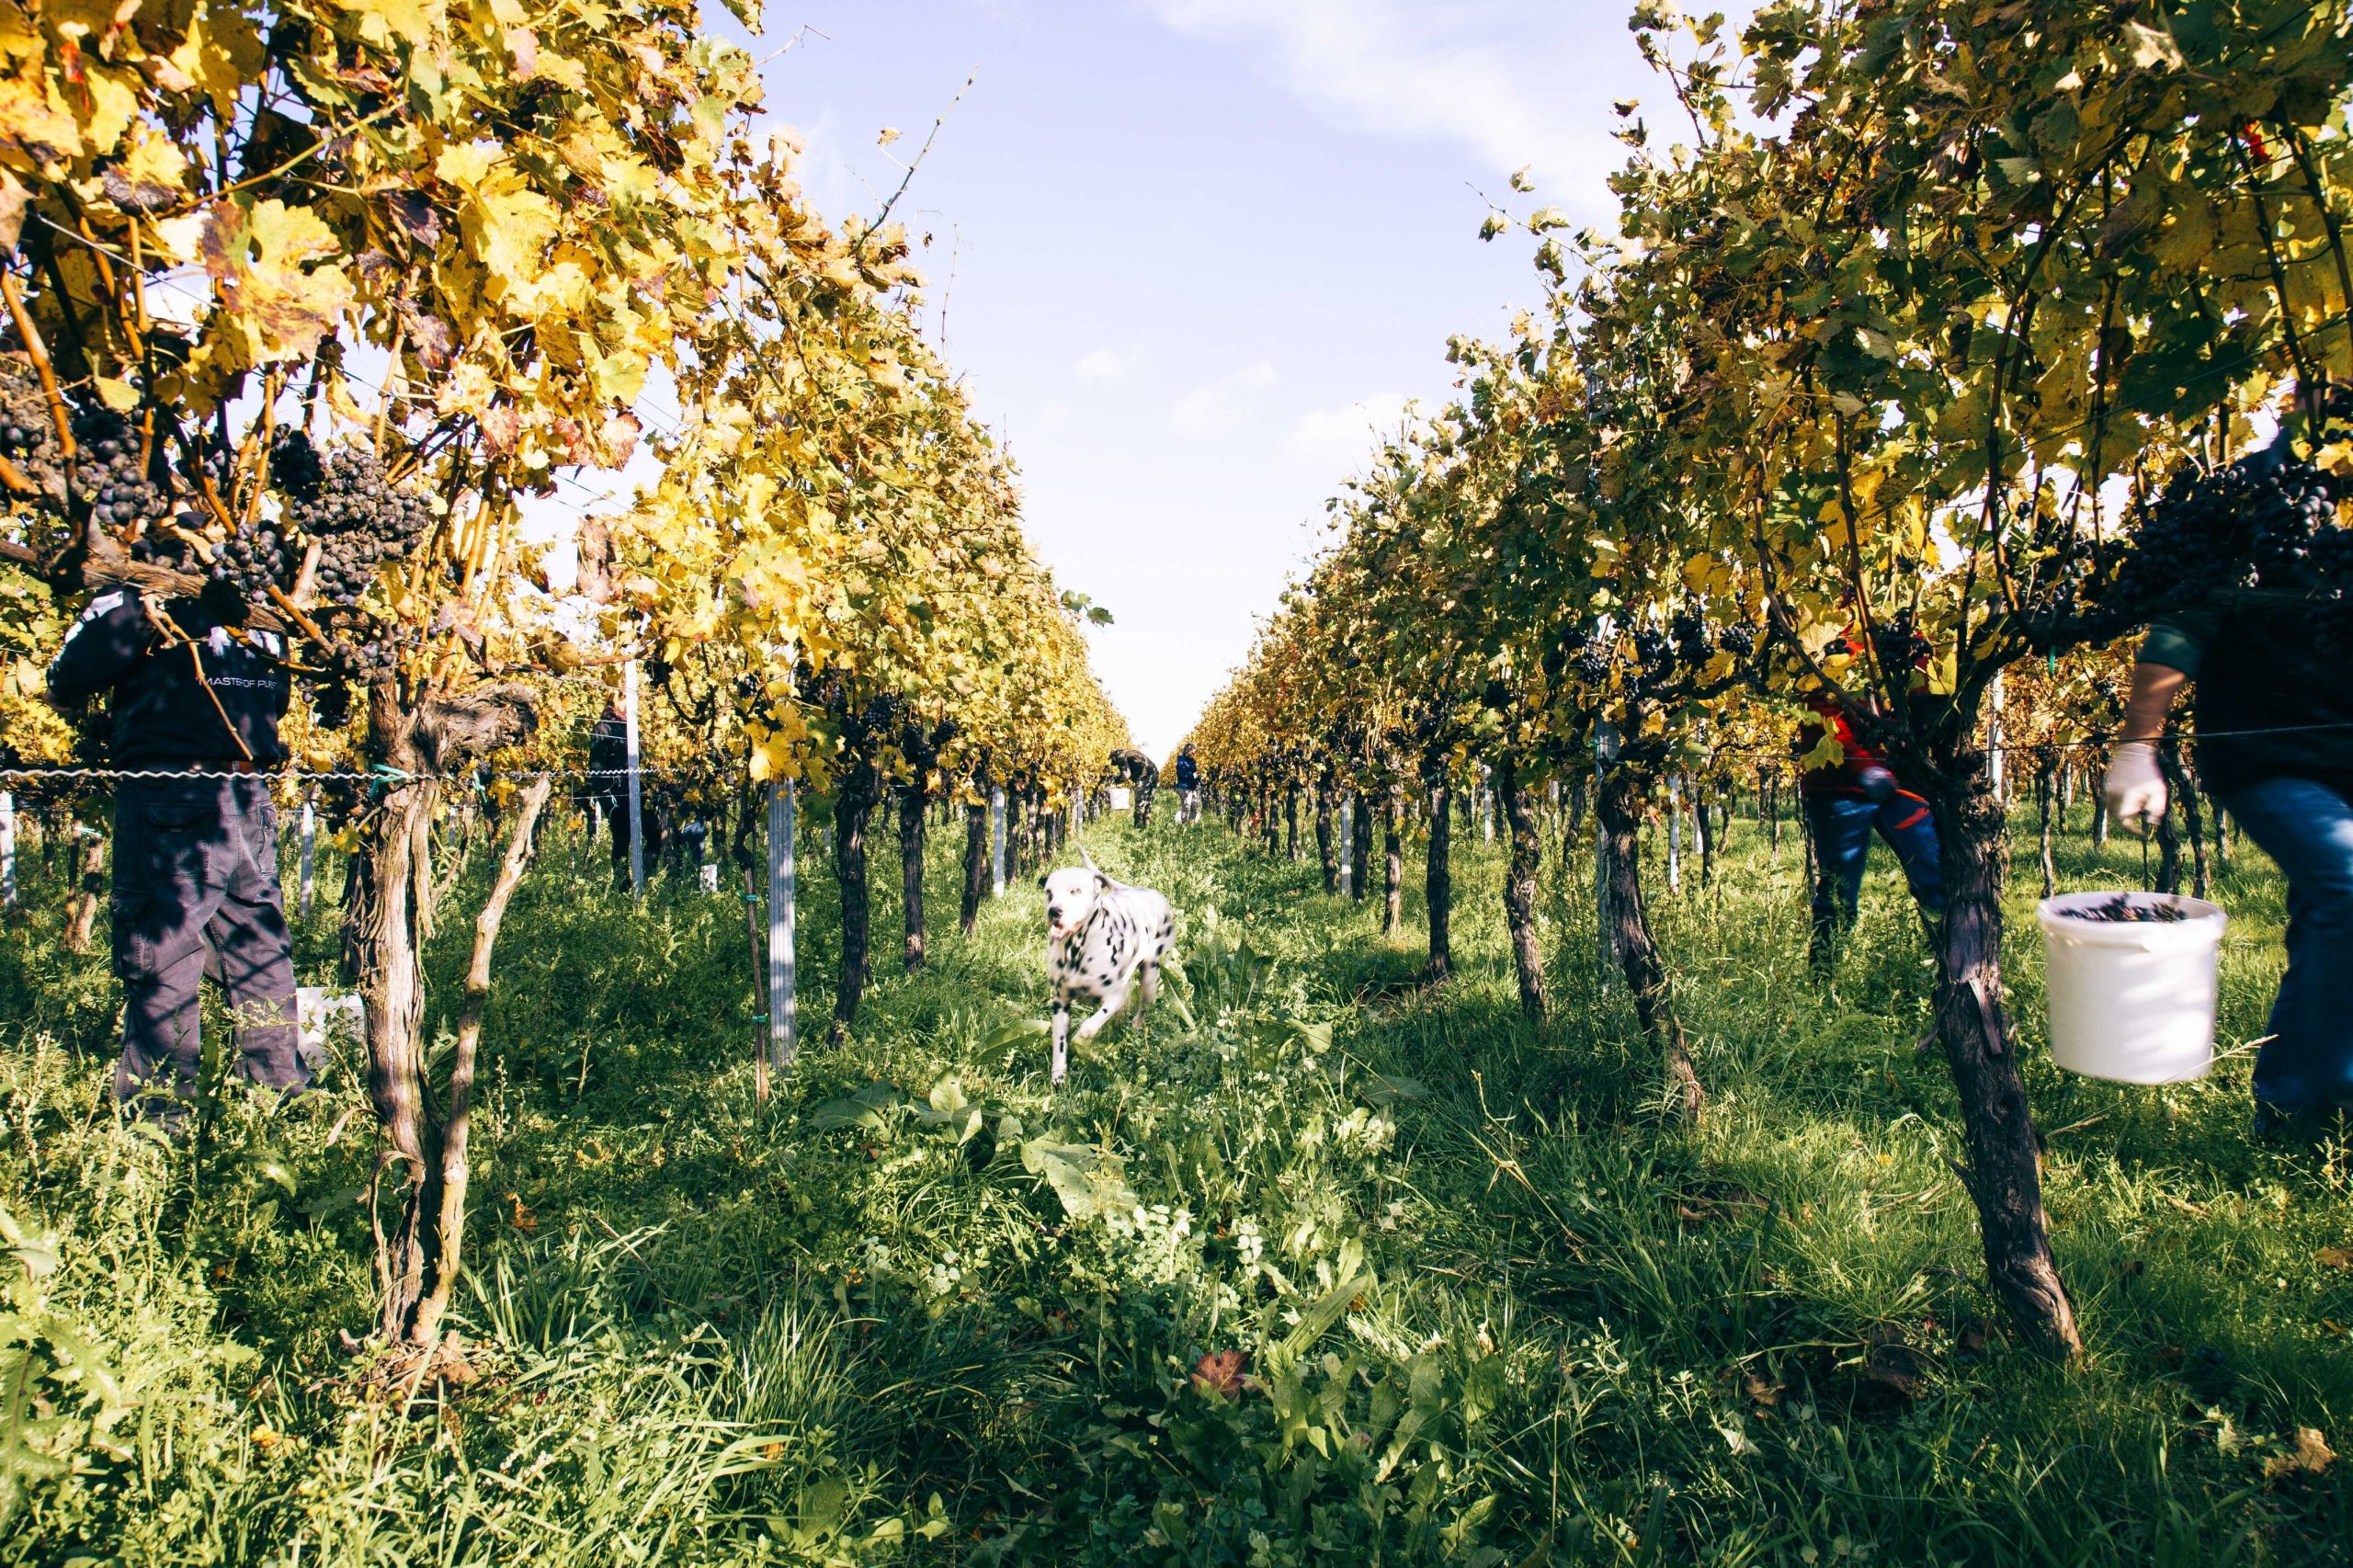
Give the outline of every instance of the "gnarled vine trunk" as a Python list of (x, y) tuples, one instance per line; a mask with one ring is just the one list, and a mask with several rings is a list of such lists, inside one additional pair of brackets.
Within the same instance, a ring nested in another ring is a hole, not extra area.
[(1371, 810), (1369, 800), (1359, 791), (1353, 795), (1354, 808), (1349, 814), (1351, 842), (1347, 847), (1351, 869), (1349, 891), (1352, 902), (1361, 902), (1367, 897), (1372, 835)]
[[(441, 781), (472, 758), (528, 736), (537, 719), (529, 689), (511, 686), (404, 710), (389, 683), (370, 692), (368, 751), (397, 778), (363, 822), (363, 846), (353, 861), (354, 891), (347, 911), (347, 938), (365, 1009), (370, 1093), (386, 1142), (370, 1191), (380, 1300), (379, 1334), (388, 1344), (430, 1348), (461, 1264), (465, 1136), (472, 1080), (472, 1051), (460, 1053), (438, 1115), (427, 1089), (421, 1028), (424, 1006), (421, 947), (432, 925), (429, 836)], [(387, 1234), (380, 1208), (381, 1177), (396, 1165), (406, 1181), (400, 1215)], [(476, 960), (486, 993), (489, 954), (506, 904), (499, 899), (477, 926)], [(508, 846), (515, 881), (529, 864), (529, 834)], [(455, 1210), (446, 1200), (453, 1176), (459, 1188)], [(527, 828), (538, 816), (533, 808), (522, 819)]]
[(1402, 834), (1403, 785), (1392, 780), (1385, 793), (1383, 808), (1384, 850), (1384, 892), (1382, 932), (1384, 937), (1394, 937), (1401, 933), (1404, 866)]
[(1711, 791), (1704, 782), (1694, 779), (1689, 787), (1697, 842), (1700, 857), (1699, 881), (1703, 888), (1711, 885), (1717, 842), (1717, 827), (1711, 817), (1713, 803)]
[[(75, 823), (72, 831), (75, 834), (76, 886), (71, 903), (64, 942), (68, 950), (77, 954), (88, 951), (92, 941), (97, 910), (108, 886), (105, 872), (106, 838), (85, 831)], [(44, 855), (48, 847), (46, 840), (52, 835), (45, 834)]]
[(2052, 1249), (2040, 1189), (2040, 1141), (2031, 1119), (2014, 1039), (2004, 1011), (2000, 954), (2003, 926), (2000, 901), (2006, 850), (2004, 815), (1981, 757), (1943, 759), (1947, 782), (1929, 793), (1939, 837), (1947, 911), (1936, 931), (1938, 968), (1934, 1004), (1938, 1028), (1959, 1092), (1970, 1159), (1963, 1177), (1977, 1210), (1989, 1280), (2014, 1323), (2044, 1346), (2073, 1357), (2082, 1346)]
[(2035, 786), (2038, 808), (2038, 849), (2043, 899), (2051, 898), (2056, 893), (2056, 877), (2053, 828), (2054, 766), (2047, 757), (2038, 761)]
[(1326, 896), (1336, 896), (1338, 891), (1338, 863), (1335, 849), (1334, 790), (1326, 781), (1316, 788), (1313, 828), (1318, 852), (1324, 891)]
[(1430, 819), (1426, 856), (1425, 894), (1429, 949), (1423, 976), (1426, 983), (1439, 983), (1451, 977), (1450, 929), (1450, 850), (1452, 791), (1445, 782), (1438, 782), (1429, 788)]
[(836, 1040), (846, 1038), (854, 1022), (870, 971), (870, 905), (866, 836), (869, 821), (877, 801), (877, 780), (871, 764), (860, 759), (842, 769), (835, 806), (834, 833), (842, 938), (831, 1032)]
[(1528, 1018), (1540, 1021), (1547, 1013), (1542, 952), (1537, 927), (1535, 906), (1540, 856), (1539, 824), (1535, 805), (1520, 784), (1516, 759), (1506, 752), (1495, 764), (1494, 787), (1505, 817), (1510, 849), (1502, 895), (1518, 983), (1521, 1009)]
[(963, 881), (960, 915), (960, 929), (966, 937), (975, 930), (979, 907), (990, 886), (991, 869), (989, 863), (989, 807), (978, 800), (965, 805), (965, 838), (962, 865)]
[(924, 860), (927, 824), (924, 786), (918, 781), (901, 787), (899, 822), (902, 858), (904, 931), (903, 966), (911, 972), (923, 967), (926, 960), (926, 936), (924, 894)]
[(2178, 892), (2179, 844), (2186, 843), (2190, 852), (2192, 864), (2191, 895), (2203, 900), (2210, 895), (2211, 883), (2199, 791), (2183, 762), (2177, 722), (2168, 725), (2168, 733), (2158, 747), (2160, 763), (2173, 806), (2167, 816), (2178, 813), (2182, 821), (2170, 856), (2170, 880), (2163, 891)]
[(1633, 768), (1620, 767), (1606, 773), (1597, 790), (1597, 823), (1608, 949), (1628, 987), (1643, 1033), (1659, 1053), (1665, 1072), (1666, 1103), (1671, 1114), (1685, 1121), (1695, 1120), (1704, 1108), (1706, 1096), (1690, 1053), (1688, 1040), (1672, 1005), (1663, 962), (1648, 924), (1640, 875), (1639, 827), (1646, 783)]

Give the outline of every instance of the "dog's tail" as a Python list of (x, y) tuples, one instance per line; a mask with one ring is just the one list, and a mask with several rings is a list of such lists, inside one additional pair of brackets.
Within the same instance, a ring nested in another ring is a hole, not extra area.
[(1116, 887), (1123, 887), (1127, 885), (1110, 877), (1093, 862), (1090, 855), (1082, 845), (1079, 848), (1080, 857), (1086, 869), (1103, 880), (1107, 884)]

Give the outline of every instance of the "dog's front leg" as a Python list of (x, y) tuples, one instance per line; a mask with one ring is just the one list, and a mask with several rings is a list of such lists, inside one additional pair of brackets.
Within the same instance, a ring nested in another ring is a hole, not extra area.
[(1091, 1040), (1126, 1006), (1130, 993), (1130, 981), (1122, 980), (1112, 989), (1105, 993), (1100, 998), (1097, 1011), (1079, 1027), (1076, 1039), (1082, 1042)]
[(1068, 993), (1057, 988), (1053, 1000), (1051, 1067), (1051, 1083), (1058, 1085), (1063, 1081), (1066, 1074), (1070, 1027)]

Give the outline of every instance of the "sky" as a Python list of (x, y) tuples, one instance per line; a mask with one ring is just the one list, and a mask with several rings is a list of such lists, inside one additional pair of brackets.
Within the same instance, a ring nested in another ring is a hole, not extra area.
[[(788, 0), (756, 40), (771, 115), (806, 138), (803, 187), (826, 219), (878, 211), (941, 116), (946, 118), (893, 215), (929, 240), (924, 322), (1021, 470), (1028, 536), (1059, 583), (1110, 608), (1115, 623), (1090, 633), (1094, 666), (1145, 750), (1165, 758), (1248, 651), (1257, 623), (1327, 537), (1324, 506), (1411, 400), (1441, 405), (1453, 384), (1443, 345), (1453, 333), (1499, 334), (1540, 296), (1525, 233), (1483, 244), (1477, 231), (1495, 202), (1522, 213), (1552, 203), (1580, 222), (1608, 220), (1606, 174), (1622, 161), (1612, 99), (1666, 97), (1640, 59), (1617, 0)], [(1526, 165), (1537, 191), (1515, 196), (1508, 176)]]

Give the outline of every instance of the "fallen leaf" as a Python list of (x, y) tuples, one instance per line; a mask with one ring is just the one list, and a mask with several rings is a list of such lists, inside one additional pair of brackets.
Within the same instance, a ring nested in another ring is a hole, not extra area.
[(1244, 1371), (1245, 1361), (1244, 1353), (1237, 1348), (1203, 1355), (1193, 1371), (1191, 1381), (1196, 1391), (1205, 1396), (1231, 1398), (1245, 1391), (1249, 1381)]
[(2297, 1429), (2293, 1449), (2266, 1460), (2264, 1469), (2267, 1478), (2274, 1478), (2290, 1472), (2302, 1471), (2316, 1474), (2325, 1471), (2336, 1457), (2318, 1430), (2310, 1426)]
[(2325, 1267), (2340, 1270), (2353, 1271), (2353, 1249), (2339, 1247), (2330, 1247), (2318, 1250), (2315, 1254), (2315, 1260)]

